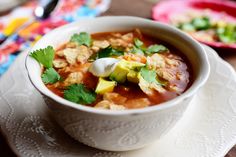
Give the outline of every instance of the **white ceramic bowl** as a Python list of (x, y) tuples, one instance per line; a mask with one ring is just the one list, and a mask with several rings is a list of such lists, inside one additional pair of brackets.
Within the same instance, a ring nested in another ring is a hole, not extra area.
[(116, 151), (125, 151), (140, 148), (158, 139), (169, 131), (183, 115), (191, 99), (201, 86), (203, 86), (207, 79), (209, 74), (209, 64), (204, 49), (195, 40), (171, 26), (145, 19), (135, 17), (119, 16), (115, 17), (101, 17), (93, 19), (84, 20), (69, 24), (51, 31), (35, 44), (31, 51), (51, 45), (56, 48), (68, 41), (73, 33), (77, 33), (81, 31), (85, 31), (91, 33), (130, 30), (137, 28), (141, 29), (144, 32), (171, 44), (183, 52), (184, 54), (189, 60), (192, 66), (194, 75), (194, 82), (190, 88), (180, 96), (162, 104), (141, 109), (136, 109), (121, 111), (117, 111), (101, 110), (73, 103), (62, 98), (56, 95), (46, 88), (41, 79), (41, 70), (39, 65), (35, 60), (28, 56), (26, 59), (26, 67), (28, 71), (29, 77), (32, 83), (43, 96), (45, 101), (59, 125), (71, 136), (75, 139), (89, 146), (105, 150)]

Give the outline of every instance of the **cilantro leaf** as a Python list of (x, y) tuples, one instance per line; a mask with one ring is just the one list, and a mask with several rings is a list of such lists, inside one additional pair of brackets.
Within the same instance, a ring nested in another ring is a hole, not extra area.
[(96, 99), (96, 94), (94, 92), (90, 91), (82, 84), (72, 84), (74, 85), (70, 85), (67, 90), (64, 91), (64, 98), (72, 102), (74, 102), (80, 104), (89, 104), (93, 103)]
[(141, 48), (143, 46), (143, 42), (137, 38), (134, 39), (134, 44), (137, 48)]
[(138, 48), (135, 46), (134, 46), (131, 51), (132, 53), (137, 54), (144, 54), (143, 50), (139, 48)]
[(98, 58), (101, 58), (113, 56), (119, 56), (124, 55), (124, 52), (113, 48), (110, 46), (109, 46), (105, 48), (100, 50), (98, 53)]
[(144, 52), (146, 48), (144, 47), (144, 43), (140, 40), (138, 38), (134, 38), (134, 45), (131, 51), (132, 53), (137, 54), (144, 54)]
[(161, 45), (154, 44), (154, 45), (149, 46), (146, 51), (147, 54), (156, 53), (166, 51), (168, 50), (165, 46)]
[(89, 47), (91, 45), (92, 39), (91, 41), (91, 37), (88, 33), (84, 32), (82, 32), (79, 34), (75, 33), (71, 38), (70, 41), (72, 42), (76, 42), (80, 45), (85, 45)]
[(61, 79), (61, 77), (60, 76), (54, 68), (49, 68), (45, 70), (41, 77), (42, 77), (43, 82), (46, 84), (51, 83), (51, 84), (55, 83)]
[(40, 63), (46, 68), (50, 68), (52, 67), (52, 63), (54, 56), (54, 52), (55, 54), (53, 47), (51, 46), (47, 46), (46, 48), (42, 49), (36, 50), (30, 53), (30, 56), (36, 60)]
[(142, 67), (140, 71), (140, 73), (144, 80), (145, 80), (149, 83), (155, 83), (159, 85), (165, 86), (165, 83), (164, 83), (159, 80), (158, 79), (157, 75), (155, 70), (150, 70), (146, 67)]
[(140, 70), (141, 75), (144, 79), (145, 80), (150, 83), (156, 82), (156, 72), (154, 70), (150, 70), (146, 67), (141, 68), (141, 72)]

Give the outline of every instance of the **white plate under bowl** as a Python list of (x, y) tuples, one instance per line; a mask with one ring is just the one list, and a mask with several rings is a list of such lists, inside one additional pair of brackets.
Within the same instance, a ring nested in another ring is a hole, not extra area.
[[(111, 152), (103, 151), (88, 147), (75, 141), (66, 134), (51, 118), (40, 94), (34, 88), (29, 81), (24, 65), (24, 60), (27, 53), (25, 52), (19, 56), (8, 72), (0, 79), (0, 124), (2, 133), (4, 134), (10, 146), (17, 155), (22, 156), (40, 156), (44, 157), (49, 156), (55, 156), (60, 157), (62, 156), (71, 157), (75, 156), (80, 157), (217, 157), (224, 156), (236, 143), (236, 74), (232, 67), (218, 56), (215, 51), (208, 47), (204, 46), (208, 55), (211, 67), (211, 71), (210, 76), (206, 84), (195, 97), (183, 118), (180, 121), (169, 133), (159, 140), (152, 144), (142, 149), (126, 152)], [(132, 136), (128, 137), (132, 140)]]

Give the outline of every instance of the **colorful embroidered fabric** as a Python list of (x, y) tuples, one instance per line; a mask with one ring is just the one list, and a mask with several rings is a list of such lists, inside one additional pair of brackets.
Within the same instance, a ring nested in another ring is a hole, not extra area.
[(13, 10), (8, 14), (4, 16), (0, 17), (0, 41), (4, 39), (6, 36), (10, 36), (7, 43), (0, 45), (0, 76), (5, 72), (14, 60), (19, 52), (23, 51), (30, 47), (45, 34), (55, 28), (60, 26), (77, 20), (83, 18), (93, 17), (97, 16), (106, 10), (109, 6), (111, 0), (60, 0), (58, 5), (49, 18), (43, 21), (35, 21), (30, 23), (27, 27), (22, 30), (20, 30), (18, 34), (15, 34), (15, 31), (21, 26), (33, 18), (33, 12), (37, 4), (37, 0), (32, 0), (19, 7)]

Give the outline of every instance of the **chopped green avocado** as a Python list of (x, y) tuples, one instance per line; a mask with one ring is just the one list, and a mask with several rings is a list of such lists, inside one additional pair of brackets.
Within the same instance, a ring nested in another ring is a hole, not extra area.
[[(129, 78), (128, 81), (132, 82), (136, 82), (132, 78), (134, 74), (131, 72), (130, 75), (129, 72), (131, 71), (133, 71), (134, 72), (139, 70), (142, 69), (140, 68), (145, 66), (145, 64), (137, 62), (131, 61), (121, 60), (117, 65), (112, 73), (111, 72), (110, 79), (115, 81), (119, 83), (124, 83), (126, 80), (128, 76), (127, 75), (129, 74)], [(134, 81), (129, 81), (132, 80)]]
[(113, 80), (119, 83), (124, 83), (126, 80), (127, 75), (129, 71), (129, 69), (122, 64), (121, 61), (117, 64), (117, 65), (112, 73), (111, 73), (109, 78), (112, 80)]
[(116, 86), (116, 82), (114, 81), (109, 81), (102, 79), (104, 78), (99, 78), (99, 81), (96, 88), (95, 92), (98, 94), (103, 94), (107, 92), (112, 92), (115, 86)]
[(143, 68), (145, 66), (145, 64), (139, 62), (131, 61), (121, 60), (121, 64), (122, 64), (126, 67), (131, 70), (140, 70), (142, 66)]
[(139, 83), (138, 73), (140, 73), (133, 70), (130, 70), (128, 74), (127, 75), (127, 80), (130, 81), (128, 82)]

